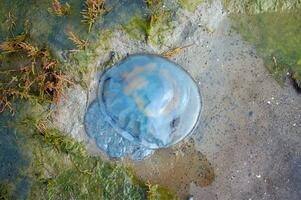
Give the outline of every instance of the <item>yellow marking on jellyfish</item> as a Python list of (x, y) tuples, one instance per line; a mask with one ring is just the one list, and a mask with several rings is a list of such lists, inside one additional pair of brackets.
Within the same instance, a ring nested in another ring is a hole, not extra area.
[(179, 91), (177, 83), (170, 74), (167, 70), (161, 68), (160, 73), (163, 77), (163, 78), (167, 80), (171, 83), (172, 83), (172, 89), (173, 93), (172, 97), (168, 103), (164, 108), (164, 110), (162, 110), (162, 113), (167, 114), (169, 113), (177, 107), (178, 107), (180, 95), (180, 91)]
[(144, 112), (146, 116), (151, 117), (156, 117), (169, 114), (171, 112), (179, 105), (180, 93), (179, 89), (178, 89), (176, 81), (173, 78), (170, 74), (166, 69), (161, 69), (160, 72), (160, 77), (161, 75), (162, 79), (165, 79), (172, 83), (172, 88), (171, 90), (166, 92), (161, 98), (162, 99), (166, 98), (167, 99), (165, 105), (162, 106), (161, 109), (157, 110), (152, 110), (148, 108), (147, 107), (143, 109), (143, 113)]
[(134, 100), (137, 106), (140, 111), (144, 112), (145, 107), (145, 103), (142, 98), (138, 96), (134, 96)]
[(141, 67), (137, 66), (135, 66), (131, 71), (122, 75), (123, 78), (127, 81), (128, 81), (139, 74), (140, 74), (145, 71), (145, 69)]
[(148, 64), (144, 66), (136, 66), (129, 72), (124, 74), (123, 77), (125, 80), (126, 81), (130, 81), (128, 80), (132, 79), (142, 73), (152, 71), (156, 69), (156, 64), (152, 63), (150, 64)]
[(144, 87), (148, 84), (148, 81), (146, 80), (142, 77), (138, 77), (136, 78), (127, 84), (127, 86), (123, 89), (124, 93), (130, 96), (132, 96), (134, 92), (135, 91), (140, 89)]

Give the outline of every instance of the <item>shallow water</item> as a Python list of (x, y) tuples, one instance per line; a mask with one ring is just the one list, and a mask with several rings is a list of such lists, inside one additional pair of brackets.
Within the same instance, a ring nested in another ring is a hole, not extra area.
[(0, 24), (0, 42), (10, 37), (23, 33), (28, 29), (32, 40), (39, 45), (46, 45), (55, 51), (66, 50), (75, 48), (74, 44), (68, 38), (67, 32), (72, 31), (81, 38), (85, 38), (87, 37), (92, 41), (99, 37), (100, 30), (105, 29), (109, 29), (127, 24), (133, 16), (140, 16), (144, 18), (148, 16), (148, 12), (143, 1), (135, 0), (111, 0), (106, 4), (107, 8), (110, 12), (106, 15), (94, 25), (92, 31), (88, 33), (88, 25), (82, 22), (82, 15), (81, 13), (84, 8), (84, 1), (80, 0), (69, 1), (61, 1), (62, 5), (66, 2), (68, 2), (71, 7), (70, 14), (67, 16), (57, 16), (49, 12), (48, 10), (52, 5), (52, 1), (46, 0), (42, 0), (38, 1), (34, 0), (1, 0), (0, 13), (0, 21), (5, 23)]
[[(30, 163), (27, 154), (23, 152), (22, 143), (24, 140), (21, 135), (15, 133), (16, 129), (8, 128), (10, 122), (13, 121), (13, 117), (4, 114), (0, 114), (0, 192), (0, 199), (3, 194), (2, 192), (6, 193), (10, 198), (15, 199), (26, 199), (30, 188), (30, 178), (24, 173), (28, 167)], [(5, 196), (2, 197), (5, 198)]]
[(205, 187), (211, 185), (215, 178), (214, 168), (211, 164), (207, 159), (205, 155), (198, 151), (197, 151), (193, 140), (191, 138), (190, 140), (177, 145), (171, 148), (158, 150), (151, 156), (142, 161), (135, 161), (137, 162), (127, 161), (130, 167), (132, 167), (138, 176), (143, 180), (162, 185), (170, 189), (175, 192), (179, 195), (181, 199), (185, 199), (190, 193), (189, 188), (192, 183), (200, 187)]

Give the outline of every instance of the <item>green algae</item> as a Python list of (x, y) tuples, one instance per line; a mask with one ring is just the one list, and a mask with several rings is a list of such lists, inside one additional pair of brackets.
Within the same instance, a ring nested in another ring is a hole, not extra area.
[[(123, 25), (123, 28), (129, 36), (132, 39), (144, 41), (151, 45), (162, 47), (165, 43), (168, 36), (171, 35), (174, 28), (172, 22), (175, 17), (176, 17), (178, 8), (178, 4), (170, 4), (163, 0), (146, 0), (146, 4), (148, 9), (148, 16), (147, 18), (140, 16), (134, 16), (127, 24)], [(195, 0), (191, 1), (187, 0), (179, 0), (177, 3), (183, 8), (193, 13), (199, 5), (204, 2), (201, 0)]]
[(247, 1), (242, 2), (226, 0), (225, 3), (226, 8), (233, 14), (231, 16), (234, 22), (234, 28), (243, 36), (241, 37), (255, 46), (259, 55), (263, 57), (267, 67), (271, 72), (274, 78), (282, 84), (285, 80), (289, 72), (292, 78), (296, 82), (299, 87), (301, 87), (301, 34), (301, 1), (279, 1), (275, 0), (271, 1), (259, 1), (255, 2)]
[(173, 17), (175, 16), (175, 8), (169, 7), (164, 5), (164, 0), (150, 0), (146, 2), (149, 9), (150, 14), (149, 19), (149, 26), (147, 39), (148, 43), (154, 45), (163, 46), (166, 40), (166, 37), (171, 34), (173, 29), (172, 24)]
[(222, 0), (223, 4), (227, 11), (231, 13), (252, 14), (257, 14), (265, 12), (277, 12), (286, 11), (294, 9), (299, 9), (301, 8), (301, 4), (300, 0), (249, 0)]
[(172, 19), (174, 15), (173, 11), (169, 10), (165, 10), (160, 13), (157, 14), (159, 15), (154, 15), (150, 21), (150, 26), (148, 33), (148, 42), (151, 44), (159, 46), (164, 46), (167, 36), (172, 34), (173, 27), (172, 26)]
[(127, 25), (123, 26), (124, 29), (129, 36), (129, 37), (133, 39), (138, 40), (146, 41), (149, 34), (150, 24), (148, 20), (138, 16), (136, 16), (131, 19), (131, 20)]
[[(149, 188), (146, 184), (137, 179), (131, 169), (103, 160), (98, 156), (94, 156), (88, 153), (83, 144), (79, 143), (68, 137), (51, 127), (51, 123), (47, 118), (51, 113), (47, 107), (34, 103), (18, 103), (18, 111), (13, 118), (9, 113), (2, 113), (0, 117), (7, 116), (11, 116), (6, 119), (2, 118), (0, 131), (1, 137), (7, 130), (11, 136), (16, 138), (17, 143), (12, 146), (25, 153), (18, 160), (26, 159), (28, 163), (25, 167), (19, 167), (18, 162), (13, 162), (12, 166), (17, 166), (15, 171), (11, 166), (1, 172), (10, 172), (15, 176), (13, 180), (19, 180), (22, 178), (29, 181), (24, 189), (24, 185), (14, 181), (9, 182), (1, 177), (0, 192), (0, 196), (4, 199), (21, 199), (102, 199), (106, 199), (110, 200), (115, 199), (135, 199), (139, 200), (150, 199)], [(156, 195), (162, 198), (168, 194), (172, 195), (171, 193), (158, 187), (156, 191)], [(20, 196), (17, 191), (22, 189), (26, 190), (26, 195)], [(15, 173), (17, 169), (20, 173)], [(4, 155), (5, 151), (0, 154)]]
[(149, 186), (148, 195), (148, 199), (151, 200), (178, 200), (179, 198), (172, 193), (167, 189), (156, 184), (157, 185), (147, 185)]
[(204, 2), (204, 0), (178, 0), (178, 1), (182, 8), (183, 8), (191, 12), (194, 12), (200, 4)]
[(139, 16), (135, 16), (125, 25), (123, 27), (126, 32), (132, 39), (144, 41), (151, 45), (159, 46), (163, 46), (166, 40), (167, 35), (171, 34), (173, 29), (172, 24), (172, 20), (175, 15), (175, 10), (172, 9), (164, 5), (164, 0), (148, 0), (146, 2), (148, 9), (148, 17), (146, 18)]
[(0, 199), (3, 200), (7, 200), (14, 199), (14, 194), (15, 190), (14, 185), (7, 183), (1, 182), (0, 185)]

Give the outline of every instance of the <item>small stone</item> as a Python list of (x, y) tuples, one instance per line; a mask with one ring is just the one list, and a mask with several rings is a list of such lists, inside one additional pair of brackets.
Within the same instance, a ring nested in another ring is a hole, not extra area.
[(186, 199), (189, 200), (193, 200), (193, 196), (191, 195)]

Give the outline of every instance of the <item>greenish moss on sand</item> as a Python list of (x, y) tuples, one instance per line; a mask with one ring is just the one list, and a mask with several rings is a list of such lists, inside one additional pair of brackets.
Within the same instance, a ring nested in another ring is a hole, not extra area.
[[(146, 4), (148, 8), (149, 14), (148, 18), (144, 18), (140, 16), (136, 16), (131, 19), (129, 23), (124, 26), (123, 27), (126, 32), (132, 39), (145, 41), (152, 45), (160, 46), (164, 46), (167, 37), (170, 36), (174, 28), (172, 24), (172, 20), (176, 17), (176, 13), (179, 7), (170, 7), (165, 5), (166, 1), (162, 0), (146, 0)], [(199, 5), (204, 2), (202, 0), (178, 0), (177, 2), (182, 8), (187, 10), (193, 13)]]
[(150, 44), (159, 46), (163, 46), (166, 38), (173, 29), (172, 26), (172, 20), (175, 14), (174, 10), (166, 7), (163, 0), (148, 0), (146, 2), (149, 12), (148, 18), (143, 18), (139, 16), (133, 17), (131, 21), (125, 26), (124, 25), (124, 30), (128, 33), (131, 38), (139, 40), (143, 40)]
[(249, 0), (222, 0), (223, 3), (225, 8), (231, 13), (250, 14), (257, 14), (265, 12), (277, 12), (286, 11), (294, 9), (299, 9), (301, 8), (301, 4), (300, 0)]
[(282, 1), (278, 0), (258, 1), (254, 2), (245, 0), (246, 1), (225, 0), (224, 2), (226, 7), (232, 14), (232, 18), (234, 22), (234, 28), (241, 34), (244, 39), (252, 44), (254, 44), (260, 56), (264, 58), (266, 65), (276, 79), (281, 83), (285, 80), (288, 72), (290, 72), (292, 79), (296, 82), (299, 87), (301, 87), (301, 12), (301, 2), (297, 0), (288, 0)]
[(132, 18), (128, 24), (123, 27), (126, 32), (129, 36), (130, 37), (136, 40), (140, 40), (144, 41), (148, 39), (147, 38), (149, 34), (150, 25), (148, 20), (141, 17), (136, 16)]
[(194, 12), (201, 3), (203, 3), (204, 0), (178, 0), (178, 1), (182, 8), (183, 7), (185, 9), (186, 9), (191, 12)]

